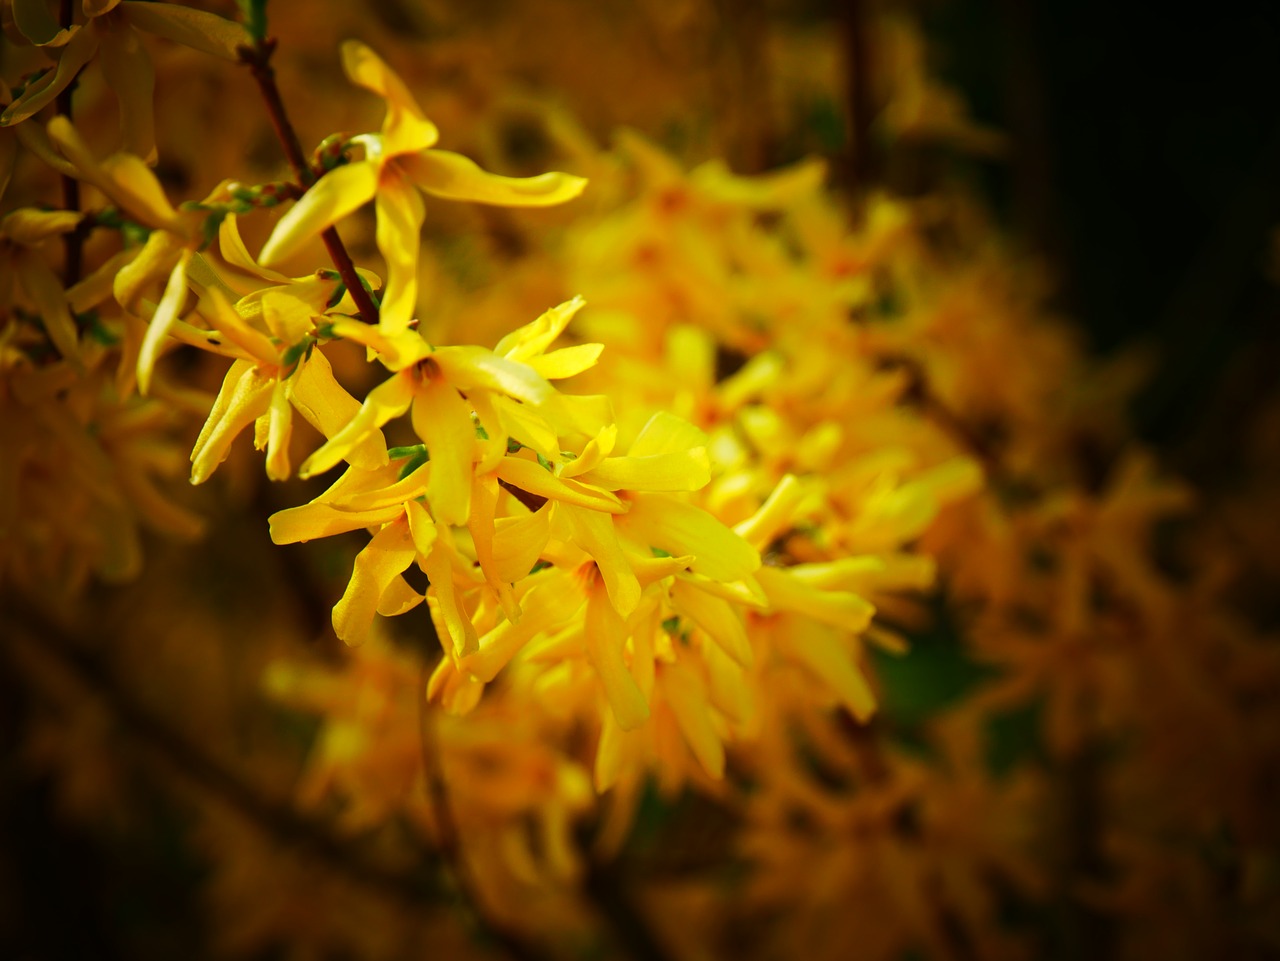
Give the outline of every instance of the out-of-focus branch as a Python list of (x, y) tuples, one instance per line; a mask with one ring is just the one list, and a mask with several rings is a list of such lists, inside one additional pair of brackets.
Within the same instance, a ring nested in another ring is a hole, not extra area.
[[(64, 284), (69, 287), (79, 281), (82, 272), (83, 246), (91, 226), (82, 220), (75, 228), (64, 235), (65, 256), (64, 273)], [(79, 211), (81, 204), (79, 181), (74, 177), (63, 173), (61, 180), (64, 210)], [(73, 93), (78, 78), (74, 78), (58, 95), (55, 102), (57, 115), (71, 119)], [(69, 28), (73, 22), (73, 0), (60, 0), (59, 11), (59, 23), (62, 28)]]
[(26, 601), (6, 594), (1, 605), (6, 627), (0, 653), (21, 670), (20, 655), (43, 658), (103, 702), (107, 709), (154, 759), (181, 780), (225, 804), (280, 843), (298, 847), (331, 870), (364, 887), (418, 911), (432, 903), (438, 893), (423, 885), (419, 879), (367, 860), (353, 845), (330, 834), (324, 826), (303, 816), (286, 803), (265, 797), (228, 767), (205, 752), (201, 746), (178, 732), (166, 719), (145, 706), (115, 678), (104, 664), (83, 650), (72, 632)]
[[(270, 61), (276, 48), (275, 39), (266, 39), (239, 48), (241, 62), (247, 65), (260, 90), (274, 130), (294, 174), (303, 189), (309, 188), (316, 180), (315, 173), (307, 160), (296, 132), (285, 109)], [(357, 307), (362, 321), (372, 324), (379, 322), (379, 310), (361, 281), (352, 260), (335, 227), (331, 226), (322, 231), (321, 237), (332, 261)]]
[(881, 174), (877, 158), (872, 148), (871, 130), (874, 119), (874, 107), (871, 88), (869, 13), (867, 0), (846, 0), (842, 7), (841, 24), (845, 54), (845, 85), (850, 124), (850, 132), (843, 165), (846, 185), (855, 195), (864, 196), (876, 185)]

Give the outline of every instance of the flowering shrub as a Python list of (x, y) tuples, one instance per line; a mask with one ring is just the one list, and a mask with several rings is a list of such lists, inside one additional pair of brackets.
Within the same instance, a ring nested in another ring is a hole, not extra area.
[[(5, 662), (21, 695), (25, 765), (51, 776), (57, 805), (81, 821), (149, 838), (153, 809), (181, 810), (184, 856), (202, 864), (208, 955), (318, 957), (989, 957), (1134, 955), (1241, 956), (1278, 945), (1274, 790), (1276, 649), (1238, 605), (1232, 560), (1212, 516), (1131, 437), (1118, 405), (1132, 378), (1090, 360), (971, 200), (943, 190), (912, 200), (866, 189), (836, 193), (821, 158), (742, 176), (718, 159), (692, 166), (631, 130), (605, 148), (558, 103), (493, 87), (440, 105), (440, 131), (417, 98), (425, 77), (392, 68), (376, 44), (347, 39), (337, 49), (349, 89), (276, 51), (325, 49), (300, 6), (246, 0), (236, 18), (166, 2), (6, 3), (6, 105), (0, 117), (0, 560)], [(888, 19), (875, 29), (889, 56), (876, 84), (888, 135), (995, 153), (1002, 144), (927, 74), (910, 24)], [(506, 111), (564, 172), (521, 170), (495, 146)], [(449, 118), (515, 177), (439, 147)], [(330, 28), (376, 38), (363, 13), (338, 6)], [(367, 130), (322, 133), (309, 152), (294, 122)], [(1170, 518), (1183, 519), (1178, 544), (1157, 552)], [(913, 710), (917, 687), (949, 691)], [(1027, 743), (997, 751), (1003, 730)]]

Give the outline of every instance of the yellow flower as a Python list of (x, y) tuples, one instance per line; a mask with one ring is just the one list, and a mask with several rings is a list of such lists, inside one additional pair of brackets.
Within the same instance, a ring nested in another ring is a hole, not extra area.
[(587, 182), (581, 178), (554, 172), (528, 178), (510, 178), (486, 173), (465, 156), (433, 148), (439, 135), (400, 78), (376, 54), (358, 41), (349, 41), (341, 48), (344, 68), (351, 81), (383, 97), (388, 105), (381, 133), (360, 135), (351, 141), (364, 149), (364, 159), (334, 169), (319, 179), (281, 220), (261, 252), (261, 263), (274, 266), (289, 257), (309, 239), (373, 199), (377, 217), (376, 243), (387, 263), (388, 275), (381, 303), (381, 326), (392, 335), (409, 326), (416, 306), (419, 233), (425, 212), (419, 190), (438, 197), (507, 206), (544, 206), (562, 203), (579, 195)]
[(30, 117), (50, 103), (73, 82), (79, 73), (97, 54), (108, 88), (119, 98), (123, 149), (152, 163), (156, 160), (153, 111), (154, 68), (137, 31), (149, 32), (228, 60), (237, 60), (237, 47), (249, 41), (240, 25), (213, 14), (175, 4), (113, 0), (83, 0), (83, 11), (89, 22), (67, 28), (59, 27), (43, 0), (13, 0), (13, 18), (19, 30), (30, 41), (48, 50), (60, 49), (57, 66), (28, 86), (22, 95), (0, 112), (0, 126), (11, 126)]
[(77, 333), (65, 292), (55, 273), (39, 249), (46, 241), (74, 230), (82, 217), (79, 213), (71, 211), (41, 211), (25, 208), (10, 213), (0, 221), (0, 265), (4, 276), (0, 283), (0, 303), (9, 304), (12, 298), (11, 286), (16, 278), (38, 314), (50, 339), (65, 359), (72, 360), (78, 356)]
[[(261, 425), (254, 445), (267, 450), (266, 469), (271, 480), (283, 480), (289, 476), (288, 448), (294, 407), (325, 437), (335, 436), (358, 413), (360, 404), (335, 380), (330, 364), (316, 343), (312, 308), (306, 302), (278, 289), (264, 292), (259, 306), (270, 337), (247, 324), (216, 288), (211, 288), (201, 306), (201, 315), (241, 353), (230, 369), (191, 454), (193, 484), (203, 483), (226, 457), (233, 439), (255, 419)], [(366, 436), (347, 455), (355, 465), (371, 469), (386, 463), (386, 449), (380, 434)]]

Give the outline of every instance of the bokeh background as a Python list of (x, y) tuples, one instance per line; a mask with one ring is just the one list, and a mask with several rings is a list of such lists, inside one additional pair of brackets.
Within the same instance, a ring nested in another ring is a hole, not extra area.
[[(1280, 133), (1280, 6), (1261, 2), (1172, 7), (1083, 0), (961, 0), (903, 3), (736, 0), (420, 0), (377, 0), (364, 4), (270, 0), (281, 82), (306, 145), (333, 131), (375, 129), (378, 105), (345, 95), (336, 46), (345, 37), (364, 38), (400, 70), (444, 134), (444, 143), (508, 174), (532, 174), (564, 162), (564, 143), (582, 137), (606, 146), (621, 127), (640, 131), (688, 167), (721, 156), (739, 173), (759, 173), (815, 154), (830, 159), (830, 184), (857, 203), (881, 190), (908, 199), (955, 192), (983, 209), (1050, 316), (1071, 326), (1096, 361), (1133, 387), (1122, 402), (1130, 433), (1151, 445), (1164, 469), (1187, 480), (1240, 542), (1239, 608), (1272, 646), (1280, 621), (1275, 483), (1280, 462)], [(24, 652), (7, 656), (0, 679), (0, 956), (18, 958), (360, 957), (361, 937), (276, 940), (255, 935), (250, 904), (273, 903), (305, 930), (348, 910), (351, 927), (387, 931), (384, 957), (500, 956), (513, 949), (452, 925), (453, 898), (378, 875), (332, 879), (308, 866), (347, 858), (346, 843), (317, 841), (286, 805), (261, 799), (289, 796), (319, 722), (262, 704), (257, 681), (274, 658), (323, 628), (354, 542), (333, 554), (302, 548), (246, 553), (270, 512), (309, 495), (300, 482), (269, 489), (251, 457), (230, 463), (223, 493), (193, 495), (214, 522), (197, 552), (151, 538), (147, 574), (126, 588), (89, 583), (79, 604), (121, 659), (158, 664), (122, 702), (94, 660), (49, 665)], [(263, 180), (279, 172), (280, 158), (247, 77), (157, 45), (160, 177), (175, 198), (199, 196), (230, 169)], [(904, 658), (879, 658), (884, 729), (902, 744), (917, 741), (932, 718), (962, 702), (988, 678), (941, 609)], [(478, 321), (458, 305), (485, 280), (474, 263), (515, 264), (527, 232), (561, 229), (570, 215), (555, 211), (515, 216), (433, 208), (429, 232), (478, 239), (436, 242), (432, 268), (442, 280), (427, 300), (456, 330)], [(675, 879), (715, 861), (733, 824), (711, 800), (646, 796), (630, 847), (631, 871)], [(1035, 957), (1118, 958), (1124, 943), (1107, 911), (1052, 903), (1048, 908), (1009, 908), (1001, 923), (1031, 935)], [(992, 733), (991, 768), (1005, 770), (1041, 753), (1035, 709), (1006, 716)], [(200, 679), (172, 738), (152, 720), (169, 716), (166, 671)], [(171, 778), (189, 742), (216, 726), (218, 766)], [(623, 921), (623, 955), (718, 958), (711, 949), (652, 945)], [(1249, 920), (1251, 936), (1225, 941), (1241, 957), (1280, 958), (1275, 929)], [(202, 786), (232, 813), (192, 818), (183, 807)], [(942, 939), (943, 948), (900, 956), (1016, 957)], [(1231, 887), (1251, 868), (1226, 855), (1211, 881)], [(7, 43), (0, 66), (11, 82), (31, 65)], [(76, 102), (90, 116), (104, 93), (87, 78)], [(247, 792), (223, 777), (227, 768), (247, 773), (260, 790)], [(373, 251), (371, 230), (351, 230), (356, 255)], [(1260, 772), (1257, 798), (1274, 797), (1276, 773)], [(228, 878), (227, 863), (242, 863), (261, 880)], [(256, 834), (235, 825), (246, 811), (269, 829)], [(422, 922), (424, 899), (447, 920)], [(1278, 902), (1264, 899), (1249, 906), (1261, 916)], [(1258, 869), (1273, 883), (1274, 858)]]

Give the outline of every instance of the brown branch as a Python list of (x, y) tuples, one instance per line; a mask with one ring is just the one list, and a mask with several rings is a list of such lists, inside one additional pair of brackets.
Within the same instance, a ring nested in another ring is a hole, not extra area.
[[(64, 271), (64, 285), (70, 287), (79, 281), (82, 271), (84, 243), (90, 227), (82, 220), (74, 229), (64, 235), (65, 256)], [(79, 211), (81, 204), (79, 180), (67, 174), (61, 176), (63, 207), (69, 211)], [(58, 95), (55, 102), (57, 114), (70, 120), (72, 115), (72, 95), (78, 79), (78, 73)], [(72, 27), (74, 0), (60, 0), (59, 13), (59, 24), (63, 29)]]
[(855, 196), (865, 197), (876, 184), (879, 176), (878, 159), (872, 147), (872, 129), (874, 118), (874, 105), (871, 94), (870, 43), (868, 35), (869, 12), (865, 0), (846, 0), (842, 10), (842, 24), (845, 58), (845, 77), (847, 106), (849, 111), (850, 131), (843, 168), (844, 176), (848, 187)]
[[(270, 61), (276, 47), (275, 39), (265, 39), (252, 46), (241, 46), (238, 51), (242, 63), (246, 64), (258, 85), (274, 130), (294, 174), (303, 189), (309, 189), (317, 179), (315, 172), (305, 157), (301, 144), (283, 103)], [(356, 305), (362, 321), (375, 325), (379, 318), (379, 309), (362, 283), (351, 258), (334, 225), (321, 232), (321, 238), (337, 271)]]
[(296, 846), (339, 875), (416, 911), (438, 900), (438, 893), (419, 879), (367, 860), (353, 845), (329, 833), (323, 826), (301, 815), (287, 804), (263, 797), (232, 770), (203, 751), (199, 744), (176, 731), (165, 718), (152, 712), (122, 686), (101, 661), (82, 650), (74, 635), (26, 601), (7, 594), (3, 599), (6, 644), (0, 645), (0, 654), (13, 660), (16, 652), (5, 649), (10, 645), (23, 645), (36, 656), (49, 659), (105, 705), (113, 716), (160, 762), (181, 779), (223, 802), (280, 843)]

